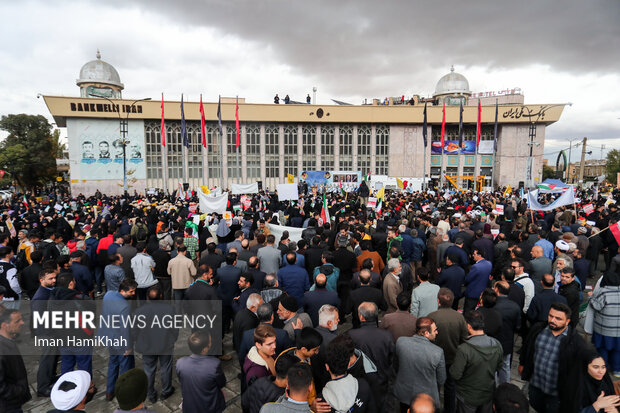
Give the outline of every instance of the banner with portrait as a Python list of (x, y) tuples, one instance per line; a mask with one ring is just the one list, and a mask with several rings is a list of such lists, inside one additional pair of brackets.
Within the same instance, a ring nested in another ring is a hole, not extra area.
[[(67, 129), (73, 132), (68, 135), (69, 154), (71, 165), (71, 178), (81, 180), (123, 179), (123, 142), (120, 132), (120, 121), (116, 119), (83, 119), (73, 118), (67, 120)], [(146, 170), (144, 158), (144, 120), (128, 120), (125, 149), (128, 179), (146, 179)]]

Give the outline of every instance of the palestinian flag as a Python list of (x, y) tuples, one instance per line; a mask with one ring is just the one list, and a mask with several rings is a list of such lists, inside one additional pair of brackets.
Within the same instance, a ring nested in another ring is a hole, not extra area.
[(557, 186), (553, 184), (546, 184), (542, 183), (544, 184), (537, 184), (537, 186), (539, 189), (546, 190), (552, 190)]
[(343, 187), (342, 182), (340, 183), (340, 187), (341, 195), (344, 197), (346, 197), (346, 192)]
[(371, 178), (371, 174), (369, 174), (371, 173), (367, 174), (363, 176), (363, 180), (369, 182)]
[(320, 217), (323, 221), (323, 223), (326, 223), (330, 221), (330, 219), (328, 207), (327, 202), (325, 197), (325, 193), (323, 191), (323, 205), (321, 210)]

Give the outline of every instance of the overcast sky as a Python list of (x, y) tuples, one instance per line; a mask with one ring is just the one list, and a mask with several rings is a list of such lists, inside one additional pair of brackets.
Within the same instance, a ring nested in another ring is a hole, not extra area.
[(94, 58), (98, 47), (104, 60), (116, 67), (125, 86), (124, 98), (159, 97), (162, 91), (169, 100), (178, 100), (183, 91), (187, 100), (198, 100), (201, 92), (206, 101), (216, 101), (218, 95), (245, 97), (248, 102), (271, 103), (275, 92), (301, 101), (317, 86), (317, 103), (331, 103), (331, 98), (357, 104), (366, 99), (415, 94), (431, 96), (438, 79), (449, 71), (451, 65), (468, 79), (472, 92), (521, 87), (529, 104), (572, 102), (558, 122), (547, 129), (545, 153), (554, 160), (558, 150), (569, 146), (566, 140), (588, 136), (595, 159), (601, 156), (601, 144), (620, 150), (620, 0), (551, 0), (535, 1), (474, 0), (410, 1), (330, 0), (314, 1), (236, 0), (48, 1), (1, 1), (0, 6), (0, 114), (21, 113), (42, 114), (52, 119), (39, 94), (78, 96), (80, 91), (75, 84), (81, 65)]

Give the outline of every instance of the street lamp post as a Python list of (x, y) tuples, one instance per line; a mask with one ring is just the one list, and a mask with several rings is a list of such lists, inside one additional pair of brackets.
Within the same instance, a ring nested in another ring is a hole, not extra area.
[[(128, 120), (134, 106), (138, 102), (151, 100), (151, 97), (134, 100), (127, 108), (127, 112), (126, 116), (124, 120), (121, 116), (120, 107), (116, 109), (119, 119), (119, 123), (121, 139), (121, 143), (123, 151), (123, 187), (124, 195), (127, 196), (128, 192), (127, 178), (126, 151), (128, 128)], [(104, 99), (110, 102), (113, 106), (113, 109), (116, 104), (110, 99), (102, 95), (93, 95), (93, 96)]]
[[(533, 185), (532, 168), (533, 170), (533, 147), (541, 145), (539, 143), (535, 143), (534, 140), (536, 137), (537, 128), (536, 121), (538, 121), (541, 116), (540, 112), (537, 119), (533, 120), (532, 114), (532, 110), (523, 104), (522, 109), (527, 110), (530, 122), (529, 131), (529, 137), (530, 139), (528, 144), (529, 148), (529, 155), (527, 160), (526, 181), (526, 186), (531, 189)], [(571, 102), (565, 104), (545, 105), (545, 111), (554, 107), (561, 106), (572, 106)]]

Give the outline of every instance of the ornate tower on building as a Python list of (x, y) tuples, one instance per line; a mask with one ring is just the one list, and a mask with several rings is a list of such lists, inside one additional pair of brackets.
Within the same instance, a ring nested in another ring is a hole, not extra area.
[(79, 78), (76, 83), (80, 88), (80, 97), (99, 97), (103, 96), (112, 99), (118, 99), (122, 98), (122, 92), (124, 86), (116, 69), (108, 63), (102, 60), (99, 50), (97, 50), (96, 59), (88, 62), (81, 67)]
[(440, 78), (437, 84), (433, 96), (440, 105), (444, 103), (447, 105), (458, 105), (461, 103), (466, 106), (467, 99), (471, 94), (468, 81), (463, 75), (454, 71), (454, 67), (452, 66), (449, 73)]

